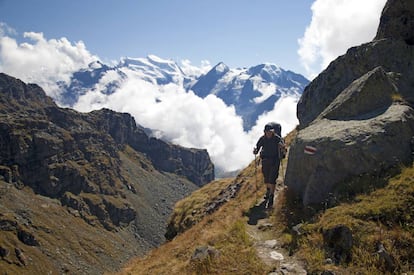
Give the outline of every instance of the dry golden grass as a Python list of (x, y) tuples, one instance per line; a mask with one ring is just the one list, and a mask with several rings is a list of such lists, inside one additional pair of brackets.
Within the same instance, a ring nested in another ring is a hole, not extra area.
[(391, 98), (393, 102), (403, 102), (404, 100), (401, 94), (397, 93), (393, 93), (392, 95), (391, 93)]
[(290, 146), (293, 141), (296, 138), (298, 131), (296, 128), (293, 130), (284, 137), (285, 142), (287, 146)]
[(211, 201), (215, 198), (218, 197), (219, 193), (232, 183), (234, 179), (223, 179), (214, 181), (193, 192), (191, 195), (176, 203), (173, 213), (169, 221), (177, 226), (175, 227), (187, 227), (184, 229), (188, 229), (192, 225), (198, 223), (205, 215), (204, 211), (206, 203)]
[[(321, 232), (340, 224), (345, 225), (351, 229), (354, 241), (352, 252), (352, 261), (348, 264), (334, 267), (339, 274), (345, 274), (350, 271), (354, 274), (391, 274), (395, 272), (399, 274), (413, 274), (414, 264), (412, 257), (414, 253), (414, 168), (404, 168), (401, 174), (389, 180), (388, 185), (369, 194), (359, 195), (353, 203), (346, 203), (330, 209), (320, 215), (315, 223), (308, 222), (304, 227), (306, 232), (297, 242), (298, 254), (305, 259), (308, 264), (308, 272), (319, 272), (325, 269), (333, 269), (332, 265), (326, 265), (323, 240)], [(378, 258), (376, 243), (382, 243), (395, 262), (395, 270), (391, 270)]]

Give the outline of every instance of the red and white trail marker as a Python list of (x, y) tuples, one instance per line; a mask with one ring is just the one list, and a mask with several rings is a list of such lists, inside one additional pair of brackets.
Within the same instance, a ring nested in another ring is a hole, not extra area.
[(305, 146), (304, 151), (305, 154), (313, 155), (317, 152), (317, 148), (309, 145), (307, 146)]

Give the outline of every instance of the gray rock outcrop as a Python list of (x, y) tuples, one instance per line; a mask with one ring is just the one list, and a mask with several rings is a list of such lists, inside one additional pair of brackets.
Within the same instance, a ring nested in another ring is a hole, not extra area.
[[(306, 88), (297, 106), (297, 113), (300, 124), (297, 138), (291, 146), (290, 150), (285, 182), (292, 194), (297, 196), (304, 205), (328, 204), (329, 198), (337, 195), (347, 189), (346, 182), (354, 181), (358, 183), (359, 178), (369, 175), (377, 179), (387, 169), (412, 162), (412, 138), (414, 134), (414, 110), (412, 105), (414, 101), (414, 72), (413, 68), (414, 54), (414, 47), (411, 40), (414, 35), (413, 21), (414, 15), (413, 2), (400, 0), (388, 1), (384, 9), (376, 38), (371, 42), (349, 49), (346, 54), (337, 58)], [(305, 146), (311, 146), (317, 149), (314, 154), (305, 154)]]
[(414, 36), (413, 32), (414, 28), (414, 2), (405, 0), (389, 0), (384, 7), (379, 26), (375, 40), (383, 39), (389, 38), (399, 40), (404, 40), (407, 44), (412, 45), (414, 44)]

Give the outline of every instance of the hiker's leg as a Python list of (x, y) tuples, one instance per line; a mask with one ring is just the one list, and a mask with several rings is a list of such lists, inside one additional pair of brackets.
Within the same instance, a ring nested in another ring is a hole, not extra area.
[(271, 192), (270, 194), (269, 184), (271, 179), (270, 176), (271, 175), (270, 173), (271, 165), (268, 159), (262, 159), (262, 170), (264, 182), (266, 186), (266, 193), (264, 199), (266, 200), (266, 204)]
[(266, 192), (264, 198), (265, 200), (269, 200), (268, 199), (270, 195), (270, 190), (267, 186), (269, 184), (266, 183)]
[(275, 188), (275, 184), (270, 184), (272, 183), (268, 184), (267, 183), (267, 187), (269, 191), (269, 194), (267, 200), (267, 208), (272, 208), (274, 203), (274, 196)]
[(275, 184), (273, 183), (268, 183), (267, 186), (267, 190), (269, 190), (269, 194), (272, 194), (273, 195), (275, 191)]
[(270, 193), (268, 200), (268, 204), (267, 206), (268, 208), (272, 208), (273, 207), (274, 199), (274, 195), (277, 177), (278, 177), (278, 167), (275, 162), (273, 162), (270, 170), (269, 183), (268, 185), (267, 183), (267, 188), (269, 189), (269, 193)]

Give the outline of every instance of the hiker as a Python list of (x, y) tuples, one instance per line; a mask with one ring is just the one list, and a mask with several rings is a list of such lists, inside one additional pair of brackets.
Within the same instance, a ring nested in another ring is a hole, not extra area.
[(280, 161), (284, 158), (285, 148), (284, 142), (279, 133), (275, 133), (275, 129), (271, 123), (265, 125), (264, 130), (264, 135), (260, 137), (253, 151), (254, 155), (258, 154), (260, 150), (260, 155), (262, 163), (262, 172), (266, 186), (265, 205), (266, 208), (272, 208), (274, 201), (274, 196), (276, 181), (278, 177)]

